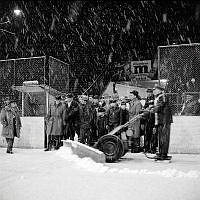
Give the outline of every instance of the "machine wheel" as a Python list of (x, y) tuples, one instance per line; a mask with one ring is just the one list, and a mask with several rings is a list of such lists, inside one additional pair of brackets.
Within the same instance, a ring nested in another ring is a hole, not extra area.
[(105, 154), (106, 158), (106, 162), (114, 162), (120, 158), (124, 153), (124, 148), (123, 143), (120, 138), (114, 135), (104, 135), (98, 140), (97, 144), (97, 148)]

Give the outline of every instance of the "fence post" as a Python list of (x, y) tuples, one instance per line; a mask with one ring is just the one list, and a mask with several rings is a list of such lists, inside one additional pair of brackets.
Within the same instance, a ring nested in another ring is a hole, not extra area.
[(22, 117), (24, 117), (24, 92), (22, 92)]
[(157, 63), (158, 73), (158, 80), (160, 86), (160, 49), (158, 45), (158, 59)]

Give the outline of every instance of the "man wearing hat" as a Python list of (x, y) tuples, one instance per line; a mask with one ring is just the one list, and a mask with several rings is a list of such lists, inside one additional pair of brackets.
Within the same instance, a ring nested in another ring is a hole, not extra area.
[(79, 130), (78, 126), (79, 122), (79, 107), (78, 102), (75, 101), (74, 98), (73, 94), (69, 93), (66, 96), (65, 100), (64, 117), (64, 125), (65, 129), (64, 134), (64, 139), (67, 139), (74, 140), (75, 134), (76, 131), (78, 136), (79, 134)]
[(22, 126), (21, 123), (20, 117), (19, 110), (16, 103), (18, 101), (14, 99), (12, 100), (7, 99), (7, 105), (1, 110), (0, 119), (1, 123), (3, 126), (2, 132), (2, 136), (6, 138), (7, 146), (7, 153), (11, 154), (13, 153), (12, 150), (14, 141), (14, 137), (20, 137), (20, 131)]
[(148, 108), (154, 105), (154, 102), (155, 96), (153, 92), (155, 90), (153, 88), (149, 88), (145, 91), (147, 92), (147, 97), (145, 102), (144, 109)]
[(83, 94), (80, 98), (79, 114), (80, 118), (80, 135), (79, 140), (81, 143), (89, 145), (89, 146), (92, 145), (91, 134), (91, 125), (93, 117), (92, 109), (91, 105), (88, 101), (88, 97), (84, 95)]
[(61, 145), (61, 140), (63, 136), (64, 123), (63, 116), (64, 111), (64, 107), (62, 103), (62, 99), (61, 95), (57, 95), (55, 98), (55, 100), (54, 104), (50, 105), (48, 114), (46, 119), (47, 121), (47, 125), (46, 131), (48, 138), (48, 146), (46, 150), (45, 148), (45, 151), (49, 151), (53, 149), (54, 149), (58, 150)]
[[(127, 131), (131, 132), (130, 131), (132, 132), (132, 136), (129, 136), (129, 140), (131, 140), (131, 151), (132, 153), (136, 153), (141, 152), (140, 143), (140, 119), (137, 119), (135, 122), (130, 124), (128, 128), (129, 130)], [(131, 91), (129, 96), (131, 100), (130, 99), (129, 114), (129, 120), (136, 116), (136, 115), (140, 114), (140, 112), (142, 109), (142, 105), (140, 101), (141, 98), (140, 97), (138, 93), (138, 91), (134, 90), (132, 91)]]
[(154, 92), (156, 96), (154, 103), (154, 108), (153, 106), (150, 110), (150, 112), (155, 113), (155, 125), (156, 131), (158, 135), (158, 150), (157, 154), (156, 159), (161, 160), (169, 159), (168, 158), (168, 151), (169, 147), (170, 131), (171, 123), (173, 122), (172, 117), (171, 109), (169, 105), (169, 101), (168, 98), (165, 93), (165, 88), (159, 85), (156, 85)]
[(110, 100), (110, 107), (107, 112), (107, 124), (106, 129), (107, 127), (109, 133), (111, 131), (115, 128), (120, 125), (120, 109), (117, 103), (117, 100)]
[(129, 121), (129, 112), (126, 107), (126, 101), (122, 101), (121, 104), (120, 109), (121, 107), (120, 112), (120, 125), (122, 125)]
[(102, 136), (106, 134), (107, 134), (107, 128), (106, 130), (107, 120), (106, 111), (100, 104), (97, 111), (97, 130), (98, 136), (97, 134), (98, 139)]
[(93, 145), (98, 139), (97, 130), (97, 116), (99, 104), (99, 99), (98, 95), (94, 95), (93, 98), (91, 105), (92, 107), (93, 118), (91, 123), (92, 141)]
[[(148, 117), (145, 117), (144, 122), (145, 126), (144, 139), (144, 147), (145, 147), (144, 151), (146, 152), (155, 153), (156, 151), (157, 144), (157, 140), (155, 136), (154, 138), (153, 131), (155, 120), (155, 114), (150, 112), (148, 114)], [(150, 110), (149, 109), (154, 106), (155, 95), (153, 93), (154, 88), (149, 88), (145, 91), (147, 92), (147, 97), (145, 102), (144, 109)]]

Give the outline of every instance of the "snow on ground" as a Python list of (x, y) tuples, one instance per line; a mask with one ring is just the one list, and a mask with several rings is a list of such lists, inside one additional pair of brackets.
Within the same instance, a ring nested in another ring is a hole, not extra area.
[[(195, 178), (199, 178), (200, 176), (200, 171), (195, 170), (191, 170), (187, 172), (184, 172), (171, 167), (164, 170), (160, 170), (154, 171), (156, 170), (150, 170), (142, 168), (141, 169), (142, 166), (141, 165), (139, 169), (134, 169), (124, 168), (120, 169), (115, 167), (109, 167), (104, 164), (94, 162), (92, 159), (87, 157), (82, 159), (72, 153), (70, 148), (61, 148), (56, 154), (62, 157), (68, 161), (74, 162), (76, 166), (82, 169), (98, 173), (117, 173), (136, 174), (153, 175), (157, 175), (167, 177), (182, 177)], [(117, 165), (116, 163), (113, 164)]]
[(151, 160), (146, 159), (143, 154), (134, 154), (128, 153), (119, 162), (102, 164), (103, 163), (96, 163), (89, 158), (85, 158), (81, 159), (72, 154), (70, 150), (66, 148), (62, 148), (58, 151), (46, 152), (40, 149), (14, 149), (15, 154), (11, 155), (5, 153), (5, 148), (0, 148), (0, 200), (66, 200), (83, 200), (81, 199), (92, 200), (96, 199), (99, 200), (111, 200), (138, 199), (142, 200), (151, 199), (156, 200), (165, 199), (199, 200), (200, 193), (199, 189), (200, 183), (200, 155), (173, 155), (173, 163), (157, 163)]

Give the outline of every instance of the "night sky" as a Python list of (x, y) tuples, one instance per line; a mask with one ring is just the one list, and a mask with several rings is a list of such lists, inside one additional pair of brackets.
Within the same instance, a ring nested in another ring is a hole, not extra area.
[[(40, 1), (8, 1), (5, 3), (0, 3), (0, 28), (4, 30), (0, 32), (0, 60), (5, 59), (36, 56), (53, 56), (67, 63), (70, 67), (71, 74), (74, 80), (79, 80), (79, 83), (86, 89), (102, 72), (104, 81), (111, 77), (109, 70), (114, 68), (115, 64), (133, 60), (144, 60), (149, 59), (155, 61), (157, 54), (157, 47), (160, 45), (196, 43), (200, 42), (200, 3), (197, 1), (111, 1), (50, 1), (46, 2)], [(16, 17), (13, 13), (13, 9), (17, 7), (23, 11), (22, 15)], [(3, 22), (9, 21), (8, 24)]]

